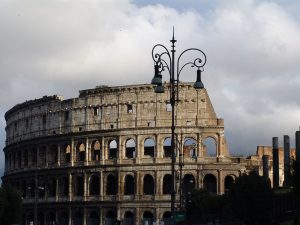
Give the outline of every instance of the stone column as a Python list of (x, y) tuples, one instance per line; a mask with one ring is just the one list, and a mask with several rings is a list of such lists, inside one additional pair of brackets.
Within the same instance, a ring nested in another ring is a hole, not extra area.
[(263, 166), (263, 175), (264, 179), (268, 181), (269, 177), (269, 157), (268, 155), (264, 155), (262, 156)]
[(218, 194), (224, 194), (224, 183), (222, 178), (223, 176), (222, 169), (219, 169), (218, 172), (218, 177), (217, 186)]
[(85, 172), (83, 175), (84, 184), (83, 189), (84, 189), (83, 192), (83, 196), (85, 202), (86, 200), (88, 192), (87, 189), (88, 189), (87, 180), (88, 180), (87, 175)]
[(89, 158), (90, 147), (89, 146), (89, 140), (90, 139), (86, 138), (86, 141), (85, 146), (86, 144), (85, 149), (85, 163), (87, 166), (90, 159)]
[(59, 185), (58, 178), (55, 179), (56, 183), (55, 182), (56, 188), (55, 186), (56, 190), (56, 196), (55, 197), (57, 202), (59, 198)]
[(72, 199), (72, 194), (73, 196), (72, 189), (72, 175), (70, 172), (68, 176), (68, 182), (69, 180), (68, 185), (68, 191), (69, 189), (68, 193), (69, 191), (68, 196), (68, 201), (71, 201)]
[(103, 201), (104, 189), (104, 180), (103, 171), (100, 171), (99, 175), (100, 185), (100, 192), (99, 190), (100, 196), (100, 200)]
[(71, 144), (70, 148), (71, 146), (70, 155), (70, 161), (72, 168), (74, 165), (74, 154), (75, 156), (74, 151), (75, 151), (74, 148), (74, 140), (72, 137)]
[(88, 219), (86, 207), (84, 207), (83, 210), (83, 225), (86, 225), (87, 223), (87, 219)]
[(72, 211), (70, 206), (69, 208), (69, 218), (68, 225), (72, 225)]
[(61, 162), (61, 147), (59, 144), (57, 147), (57, 165), (60, 166)]
[(278, 137), (273, 137), (273, 188), (278, 188), (279, 186), (279, 152), (278, 141)]
[(284, 186), (287, 187), (288, 187), (290, 183), (289, 179), (290, 181), (290, 142), (289, 137), (288, 135), (284, 135)]

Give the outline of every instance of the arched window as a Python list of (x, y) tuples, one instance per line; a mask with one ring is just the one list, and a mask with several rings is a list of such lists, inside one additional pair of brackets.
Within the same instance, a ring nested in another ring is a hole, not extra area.
[(172, 176), (169, 174), (168, 174), (164, 176), (163, 179), (163, 194), (171, 194), (172, 186)]
[(38, 153), (39, 151), (39, 161), (38, 159), (39, 165), (43, 165), (42, 166), (46, 165), (46, 147), (42, 146), (41, 148), (40, 146)]
[(94, 196), (92, 195), (96, 196), (94, 195), (99, 195), (100, 189), (100, 180), (98, 175), (93, 175), (90, 177), (89, 188), (89, 195)]
[(185, 138), (184, 142), (183, 151), (184, 157), (196, 157), (197, 141), (195, 139), (191, 138)]
[(64, 149), (64, 157), (63, 158), (65, 163), (70, 163), (71, 159), (71, 146), (70, 145), (66, 145)]
[(76, 152), (77, 154), (77, 160), (78, 162), (86, 160), (85, 159), (85, 150), (86, 152), (85, 145), (83, 143), (79, 143), (77, 146)]
[(232, 176), (229, 175), (225, 177), (225, 182), (224, 180), (225, 185), (224, 183), (225, 189), (225, 193), (227, 193), (230, 189), (232, 186), (234, 182), (234, 180), (233, 176)]
[(49, 160), (48, 160), (50, 165), (53, 164), (55, 164), (57, 162), (58, 154), (58, 147), (56, 145), (52, 145), (49, 150), (48, 155)]
[(207, 174), (207, 176), (206, 174), (203, 180), (203, 186), (204, 190), (205, 190), (212, 193), (217, 193), (217, 181), (215, 176), (211, 174)]
[(134, 195), (135, 191), (135, 186), (134, 177), (131, 175), (126, 175), (125, 180), (124, 195)]
[(154, 157), (155, 147), (155, 141), (151, 138), (147, 138), (146, 140), (145, 138), (144, 145), (144, 156), (147, 156)]
[(117, 193), (117, 187), (118, 189), (117, 181), (117, 177), (115, 175), (111, 174), (110, 173), (107, 177), (106, 190), (106, 194), (109, 195), (116, 195)]
[(37, 150), (38, 149), (35, 148), (31, 149), (31, 164), (32, 166), (36, 166), (37, 164)]
[(136, 154), (136, 144), (134, 140), (132, 139), (128, 139), (126, 142), (126, 150), (125, 154), (126, 158), (135, 158)]
[(95, 141), (92, 146), (92, 154), (91, 152), (92, 160), (95, 161), (99, 161), (101, 158), (101, 146), (99, 141)]
[(28, 149), (25, 149), (23, 155), (24, 168), (25, 167), (29, 166), (28, 165)]
[(172, 157), (171, 141), (171, 138), (169, 137), (165, 139), (164, 142), (163, 148), (164, 152), (164, 157)]
[(100, 219), (99, 215), (96, 211), (92, 211), (89, 213), (88, 224), (89, 225), (99, 225), (100, 221)]
[(163, 213), (163, 218), (162, 219), (164, 222), (164, 224), (171, 224), (171, 212), (169, 211), (167, 211)]
[(84, 190), (84, 180), (82, 176), (77, 176), (73, 178), (75, 179), (74, 186), (74, 195), (77, 196), (83, 196)]
[(52, 178), (48, 180), (47, 183), (47, 193), (48, 197), (55, 197), (56, 195), (56, 180), (53, 178)]
[(209, 137), (205, 139), (203, 143), (204, 150), (204, 154), (205, 156), (214, 157), (217, 155), (217, 147), (215, 139), (211, 138), (213, 137)]
[(118, 148), (117, 141), (115, 140), (111, 140), (109, 143), (109, 148), (108, 157), (109, 159), (113, 159), (117, 158), (117, 154)]
[(153, 224), (154, 220), (154, 217), (152, 213), (148, 211), (145, 211), (143, 214), (143, 224)]
[(130, 211), (126, 211), (124, 215), (124, 217), (123, 224), (126, 225), (134, 225), (134, 214)]
[(190, 193), (189, 194), (193, 192), (195, 188), (195, 180), (194, 176), (190, 174), (186, 174), (183, 178), (183, 182), (182, 186), (183, 190), (182, 188), (184, 194)]
[(148, 174), (144, 176), (143, 189), (144, 194), (147, 195), (153, 195), (154, 193), (154, 180), (152, 176)]

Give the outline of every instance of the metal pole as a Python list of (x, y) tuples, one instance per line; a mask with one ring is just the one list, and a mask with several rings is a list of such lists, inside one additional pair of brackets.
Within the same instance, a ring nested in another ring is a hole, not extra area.
[(172, 109), (172, 116), (171, 135), (171, 144), (172, 158), (171, 173), (172, 181), (171, 200), (171, 212), (172, 216), (171, 220), (171, 224), (175, 225), (175, 193), (176, 195), (175, 188), (175, 163), (176, 159), (175, 152), (175, 86), (174, 73), (175, 65), (174, 67), (175, 49), (175, 44), (176, 40), (174, 38), (174, 34), (173, 32), (173, 37), (171, 41), (172, 45), (172, 51), (171, 49), (172, 54), (171, 61), (171, 72), (170, 83), (171, 93), (171, 97), (170, 101)]

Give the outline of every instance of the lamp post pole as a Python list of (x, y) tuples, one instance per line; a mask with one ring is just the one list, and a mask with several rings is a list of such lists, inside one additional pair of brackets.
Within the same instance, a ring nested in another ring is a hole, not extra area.
[[(174, 37), (174, 27), (173, 29), (173, 36), (171, 41), (171, 55), (167, 48), (163, 45), (159, 44), (155, 45), (152, 50), (152, 56), (154, 63), (154, 68), (155, 72), (154, 77), (151, 82), (151, 84), (157, 85), (155, 89), (155, 93), (164, 93), (164, 88), (162, 84), (162, 77), (161, 72), (168, 70), (170, 77), (170, 102), (172, 111), (171, 114), (171, 172), (171, 180), (172, 178), (171, 187), (171, 224), (175, 224), (175, 200), (176, 194), (175, 183), (175, 166), (176, 162), (175, 143), (175, 107), (178, 100), (179, 82), (179, 76), (183, 68), (184, 68), (188, 65), (197, 68), (197, 79), (194, 85), (194, 89), (203, 89), (204, 86), (201, 80), (201, 73), (206, 62), (206, 56), (204, 52), (199, 49), (195, 48), (190, 48), (183, 51), (179, 56), (177, 60), (176, 68), (176, 78), (175, 75), (175, 45), (176, 41)], [(200, 53), (200, 57), (196, 57), (193, 61), (189, 61), (184, 64), (180, 67), (180, 60), (182, 55), (189, 51), (194, 51)], [(182, 188), (180, 185), (180, 190)]]

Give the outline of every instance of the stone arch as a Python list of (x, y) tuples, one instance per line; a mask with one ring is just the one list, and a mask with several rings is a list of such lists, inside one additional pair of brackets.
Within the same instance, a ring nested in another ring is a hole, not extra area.
[(235, 179), (235, 176), (233, 175), (227, 175), (224, 180), (224, 187), (225, 193), (228, 193), (230, 189), (234, 183)]
[(79, 162), (85, 161), (85, 155), (86, 147), (84, 143), (83, 142), (79, 142), (76, 147), (76, 161)]
[(61, 152), (61, 156), (60, 158), (62, 159), (60, 159), (62, 163), (70, 163), (71, 161), (71, 146), (69, 144), (65, 144), (63, 147), (63, 148)]
[(155, 187), (154, 180), (152, 176), (153, 175), (147, 174), (146, 174), (143, 179), (143, 193), (146, 195), (154, 195), (155, 191)]
[(152, 212), (148, 211), (145, 211), (143, 214), (143, 224), (153, 224), (154, 220), (154, 216)]
[(45, 146), (41, 146), (38, 151), (38, 162), (40, 166), (45, 166), (46, 164), (46, 148)]
[(118, 183), (117, 176), (113, 174), (109, 174), (107, 175), (106, 184), (106, 194), (109, 195), (116, 195), (118, 191), (117, 192), (118, 188)]
[(37, 148), (33, 147), (35, 148), (32, 148), (30, 152), (31, 158), (31, 164), (32, 166), (36, 166), (37, 164)]
[(186, 137), (184, 140), (183, 149), (183, 153), (184, 157), (191, 157), (193, 158), (197, 156), (196, 152), (197, 148), (197, 143), (196, 139), (190, 137)]
[(74, 196), (81, 197), (83, 196), (84, 192), (84, 179), (82, 175), (77, 175), (79, 176), (74, 176), (73, 189)]
[(99, 225), (100, 221), (100, 217), (98, 212), (94, 210), (93, 210), (89, 212), (88, 223), (88, 225)]
[(117, 219), (115, 211), (112, 210), (108, 210), (105, 215), (105, 225), (114, 225)]
[(170, 174), (166, 174), (165, 176), (164, 174), (163, 181), (163, 194), (165, 195), (167, 194), (171, 194), (172, 188), (172, 176)]
[(172, 215), (170, 211), (165, 211), (162, 216), (162, 221), (163, 221), (165, 225), (171, 224), (171, 215)]
[(61, 177), (59, 180), (60, 186), (59, 184), (59, 188), (60, 196), (63, 197), (67, 197), (69, 193), (69, 181), (68, 177)]
[(214, 157), (218, 155), (217, 152), (218, 154), (217, 147), (217, 142), (215, 137), (209, 136), (207, 137), (203, 140), (203, 147), (204, 153), (203, 155), (207, 157)]
[(51, 145), (50, 147), (47, 156), (48, 154), (48, 161), (51, 166), (52, 163), (52, 165), (56, 163), (58, 158), (58, 146), (56, 145)]
[(100, 179), (98, 175), (97, 174), (93, 174), (93, 176), (92, 174), (89, 180), (89, 195), (91, 196), (95, 196), (100, 194)]
[(183, 194), (188, 194), (192, 193), (195, 189), (196, 184), (195, 177), (191, 174), (185, 174), (182, 181), (182, 188)]
[(131, 138), (126, 140), (125, 149), (125, 157), (128, 158), (135, 158), (136, 156), (136, 143), (134, 139)]
[(132, 225), (136, 224), (134, 222), (134, 214), (130, 211), (126, 211), (124, 215), (123, 224), (124, 225)]
[(79, 210), (75, 212), (73, 216), (73, 223), (74, 221), (73, 225), (83, 225), (83, 213)]
[(99, 141), (97, 140), (95, 141), (93, 141), (91, 151), (91, 160), (94, 161), (99, 161), (101, 158), (101, 145)]
[(116, 140), (117, 139), (113, 139), (109, 141), (108, 144), (108, 159), (115, 159), (117, 158), (118, 150), (118, 144)]
[(149, 137), (145, 139), (144, 142), (144, 151), (143, 155), (146, 156), (154, 157), (155, 155), (155, 145), (156, 143), (154, 139), (150, 137)]
[(163, 145), (163, 156), (166, 157), (172, 157), (172, 152), (171, 143), (171, 139), (170, 137), (166, 137), (164, 140)]
[(24, 167), (27, 167), (29, 163), (27, 162), (29, 162), (28, 153), (28, 149), (25, 149), (23, 153), (23, 163)]
[(125, 176), (124, 189), (124, 195), (134, 195), (135, 193), (135, 181), (133, 176), (129, 174)]
[(217, 181), (216, 177), (212, 174), (208, 174), (204, 176), (203, 183), (203, 189), (211, 193), (217, 193)]
[(47, 187), (46, 185), (47, 189), (46, 187), (47, 191), (47, 196), (50, 197), (55, 197), (56, 195), (56, 179), (54, 178), (49, 178), (51, 179), (47, 180)]

